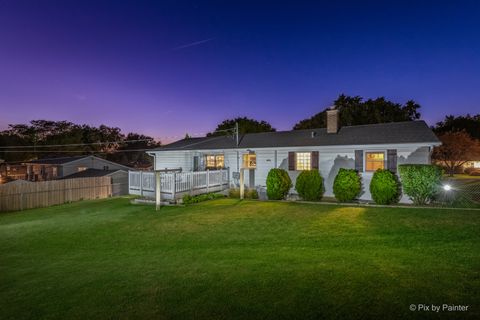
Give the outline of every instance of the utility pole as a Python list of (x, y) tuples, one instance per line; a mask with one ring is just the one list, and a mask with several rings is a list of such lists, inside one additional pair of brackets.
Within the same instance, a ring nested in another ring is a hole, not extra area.
[(235, 124), (235, 128), (236, 144), (238, 148), (239, 142), (239, 129), (238, 122), (236, 122)]

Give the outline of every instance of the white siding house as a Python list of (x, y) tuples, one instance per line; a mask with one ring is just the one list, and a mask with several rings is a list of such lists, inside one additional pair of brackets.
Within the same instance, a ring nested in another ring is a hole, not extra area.
[[(266, 187), (266, 177), (271, 168), (280, 168), (287, 170), (294, 185), (297, 175), (304, 169), (318, 169), (324, 179), (325, 191), (324, 196), (333, 196), (333, 181), (340, 168), (350, 168), (358, 170), (362, 178), (363, 189), (360, 199), (370, 200), (369, 184), (374, 171), (378, 168), (384, 168), (396, 172), (399, 164), (413, 163), (418, 164), (429, 164), (432, 147), (441, 144), (423, 120), (407, 122), (369, 125), (322, 129), (250, 134), (242, 136), (237, 146), (236, 140), (229, 136), (184, 139), (148, 152), (155, 158), (154, 165), (155, 170), (171, 170), (192, 171), (221, 168), (229, 168), (231, 186), (239, 187), (238, 171), (249, 166), (243, 160), (249, 155), (255, 165), (245, 171), (245, 186), (257, 188), (261, 193)], [(295, 193), (294, 186), (290, 192)], [(405, 197), (401, 201), (408, 201)]]

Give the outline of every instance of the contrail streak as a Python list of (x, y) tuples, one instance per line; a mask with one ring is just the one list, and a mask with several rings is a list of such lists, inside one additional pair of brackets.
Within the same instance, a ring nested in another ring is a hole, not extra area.
[(194, 42), (180, 46), (174, 48), (171, 50), (179, 50), (184, 49), (190, 47), (196, 46), (210, 41), (216, 39), (214, 38), (208, 38), (210, 39), (206, 39)]

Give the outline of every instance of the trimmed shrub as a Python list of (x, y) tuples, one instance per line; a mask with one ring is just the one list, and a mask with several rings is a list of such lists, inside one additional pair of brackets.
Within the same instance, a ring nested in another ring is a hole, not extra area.
[(289, 191), (292, 186), (292, 182), (286, 170), (274, 168), (269, 171), (266, 181), (267, 187), (267, 195), (269, 199), (274, 200), (281, 200), (285, 198)]
[(341, 202), (348, 202), (353, 200), (357, 198), (361, 190), (361, 179), (357, 171), (353, 169), (347, 169), (341, 168), (335, 178), (333, 186), (333, 191), (336, 199)]
[[(244, 198), (249, 199), (258, 199), (258, 193), (256, 189), (252, 188), (246, 188), (244, 192)], [(229, 195), (227, 195), (231, 198), (240, 198), (240, 189), (238, 188), (230, 188), (229, 191)]]
[(404, 193), (412, 200), (414, 204), (421, 205), (427, 204), (433, 200), (438, 192), (442, 175), (440, 170), (436, 166), (432, 165), (410, 164), (405, 164), (403, 165), (399, 165), (399, 172)]
[(295, 188), (299, 195), (303, 200), (311, 201), (315, 201), (320, 200), (324, 192), (323, 179), (320, 174), (318, 170), (305, 170), (300, 173), (296, 180)]
[(373, 200), (378, 204), (390, 204), (399, 202), (400, 192), (400, 185), (398, 179), (395, 174), (394, 174), (388, 170), (378, 169), (373, 175), (372, 179), (370, 183), (370, 192)]
[(183, 204), (187, 205), (201, 202), (225, 197), (224, 195), (216, 193), (206, 193), (208, 194), (203, 194), (194, 196), (188, 195), (190, 194), (185, 194), (182, 199), (183, 200)]

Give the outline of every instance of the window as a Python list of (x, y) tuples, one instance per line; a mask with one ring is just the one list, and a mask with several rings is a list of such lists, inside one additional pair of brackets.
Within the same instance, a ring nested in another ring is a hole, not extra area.
[(224, 167), (224, 155), (206, 155), (206, 169), (220, 169)]
[(57, 167), (52, 167), (52, 176), (55, 177), (57, 176)]
[(77, 172), (79, 172), (87, 170), (87, 167), (77, 167)]
[(298, 152), (300, 153), (296, 153), (296, 170), (310, 170), (311, 168), (311, 153), (309, 152)]
[(103, 166), (103, 170), (109, 170), (109, 166)]
[(254, 154), (244, 154), (243, 157), (243, 168), (256, 168), (256, 155)]
[(378, 169), (384, 169), (384, 153), (382, 152), (366, 152), (365, 169), (367, 171), (375, 171)]

